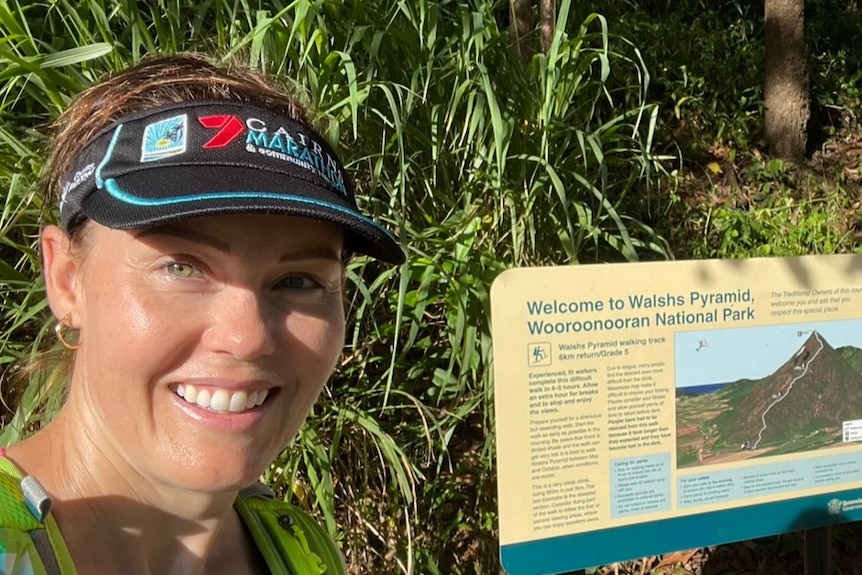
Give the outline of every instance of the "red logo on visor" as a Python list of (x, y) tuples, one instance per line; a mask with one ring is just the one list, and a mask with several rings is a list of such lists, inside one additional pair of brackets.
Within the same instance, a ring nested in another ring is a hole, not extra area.
[(220, 148), (224, 147), (236, 139), (244, 130), (244, 125), (236, 116), (230, 115), (215, 115), (215, 116), (198, 117), (200, 124), (207, 128), (216, 129), (221, 128), (219, 132), (203, 145), (204, 149)]

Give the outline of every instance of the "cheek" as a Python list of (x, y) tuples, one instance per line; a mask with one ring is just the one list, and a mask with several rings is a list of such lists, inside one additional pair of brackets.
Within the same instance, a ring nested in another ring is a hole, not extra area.
[(337, 324), (333, 325), (328, 335), (326, 343), (326, 348), (329, 354), (325, 361), (328, 368), (327, 378), (332, 372), (341, 356), (344, 345), (345, 332), (343, 318)]
[(169, 355), (177, 354), (182, 347), (181, 340), (188, 337), (193, 328), (193, 320), (200, 315), (192, 306), (166, 294), (154, 294), (128, 284), (117, 283), (113, 285), (102, 284), (99, 288), (91, 290), (88, 305), (88, 325), (84, 326), (85, 337), (93, 341), (94, 347), (99, 350), (101, 364), (112, 364), (113, 369), (125, 371), (140, 370), (148, 364), (165, 362)]
[(153, 330), (155, 321), (151, 314), (154, 309), (159, 308), (139, 298), (127, 298), (121, 303), (124, 309), (123, 318), (127, 323), (127, 330), (135, 334), (144, 335)]
[(345, 333), (345, 319), (343, 306), (339, 300), (338, 304), (333, 306), (334, 310), (328, 323), (328, 332), (326, 338), (328, 348), (332, 354), (332, 361), (331, 366), (334, 368), (335, 363), (340, 356), (344, 345)]
[(318, 367), (327, 372), (327, 376), (333, 369), (341, 353), (344, 341), (345, 327), (344, 319), (339, 310), (338, 314), (334, 312), (324, 318), (316, 318), (304, 321), (302, 326), (297, 325), (289, 327), (292, 334), (296, 334), (300, 343), (300, 347), (305, 349), (310, 355), (309, 367)]
[(129, 289), (121, 294), (118, 313), (126, 324), (121, 328), (123, 332), (137, 337), (169, 340), (200, 328), (200, 324), (213, 314), (199, 298), (187, 298), (179, 297), (174, 294), (154, 292), (146, 290)]
[(341, 306), (334, 306), (323, 315), (307, 316), (289, 316), (287, 320), (288, 341), (287, 346), (295, 351), (293, 361), (305, 371), (305, 377), (300, 379), (310, 380), (312, 388), (317, 387), (321, 388), (333, 371), (342, 351), (344, 343), (345, 323)]
[(153, 311), (158, 308), (147, 302), (135, 297), (129, 297), (129, 294), (117, 294), (121, 296), (114, 307), (114, 321), (108, 318), (111, 323), (109, 333), (113, 337), (120, 339), (133, 338), (143, 340), (156, 329), (156, 320), (153, 316)]

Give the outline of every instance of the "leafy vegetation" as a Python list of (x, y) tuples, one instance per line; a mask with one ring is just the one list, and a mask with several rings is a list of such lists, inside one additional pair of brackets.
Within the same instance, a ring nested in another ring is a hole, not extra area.
[[(189, 1), (139, 3), (93, 0), (78, 3), (60, 0), (51, 4), (7, 2), (0, 5), (2, 93), (2, 184), (8, 189), (3, 231), (3, 280), (4, 385), (41, 342), (50, 323), (38, 279), (38, 217), (55, 218), (53, 206), (44, 206), (38, 192), (45, 128), (75, 94), (106, 71), (122, 68), (147, 54), (189, 50), (215, 51), (219, 60), (238, 59), (299, 86), (356, 173), (366, 209), (399, 231), (411, 261), (400, 270), (381, 270), (376, 263), (360, 259), (350, 264), (349, 337), (342, 364), (300, 436), (266, 474), (270, 484), (318, 513), (339, 537), (356, 572), (415, 573), (491, 572), (497, 563), (488, 290), (497, 272), (515, 265), (666, 258), (666, 246), (652, 228), (618, 211), (636, 189), (653, 185), (661, 167), (651, 151), (657, 109), (645, 100), (650, 78), (636, 47), (611, 33), (604, 17), (593, 14), (569, 21), (570, 5), (564, 1), (553, 46), (525, 67), (511, 59), (501, 7), (493, 3), (383, 2), (212, 2), (202, 5)], [(62, 386), (45, 387), (38, 376), (28, 386), (2, 438), (9, 442), (38, 426), (61, 402)]]
[(107, 71), (123, 68), (148, 54), (196, 49), (243, 62), (301, 88), (356, 177), (366, 210), (398, 230), (410, 261), (395, 271), (360, 258), (349, 265), (349, 331), (343, 361), (299, 437), (265, 475), (269, 484), (319, 515), (340, 539), (354, 573), (497, 573), (493, 392), (488, 292), (494, 277), (506, 267), (688, 257), (739, 257), (849, 251), (855, 247), (859, 159), (848, 127), (858, 127), (860, 56), (854, 46), (861, 16), (839, 0), (809, 0), (809, 37), (820, 140), (809, 165), (791, 166), (769, 159), (760, 140), (761, 3), (639, 0), (611, 3), (561, 1), (554, 43), (524, 66), (509, 53), (506, 3), (487, 0), (463, 2), (352, 0), (239, 1), (2, 0), (0, 8), (0, 183), (7, 197), (0, 221), (0, 364), (4, 396), (11, 404), (1, 439), (7, 443), (39, 426), (63, 400), (63, 362), (49, 357), (16, 394), (13, 375), (34, 361), (34, 350), (51, 347), (50, 322), (39, 277), (36, 241), (41, 221), (55, 218), (55, 206), (43, 205), (37, 181), (43, 169), (46, 128), (76, 93)]

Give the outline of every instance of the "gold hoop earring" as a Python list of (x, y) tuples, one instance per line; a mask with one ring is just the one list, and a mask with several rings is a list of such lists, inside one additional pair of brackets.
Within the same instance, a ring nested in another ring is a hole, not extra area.
[(57, 322), (54, 327), (55, 334), (60, 343), (66, 348), (70, 350), (76, 350), (80, 347), (80, 343), (71, 343), (66, 340), (63, 335), (63, 331), (64, 327), (68, 327), (72, 329), (68, 324), (70, 315), (68, 314)]

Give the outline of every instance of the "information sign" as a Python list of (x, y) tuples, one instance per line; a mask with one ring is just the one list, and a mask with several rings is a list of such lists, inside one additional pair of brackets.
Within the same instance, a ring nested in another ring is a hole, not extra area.
[(491, 292), (502, 565), (510, 575), (556, 574), (627, 559), (862, 519), (862, 255), (667, 262), (514, 269), (497, 278)]

